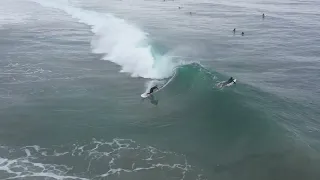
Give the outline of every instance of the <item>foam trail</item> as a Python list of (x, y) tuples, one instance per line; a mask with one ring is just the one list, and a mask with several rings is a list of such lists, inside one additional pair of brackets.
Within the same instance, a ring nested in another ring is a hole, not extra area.
[[(74, 179), (78, 180), (101, 179), (126, 179), (130, 173), (137, 177), (145, 177), (145, 173), (152, 173), (152, 176), (157, 177), (160, 175), (167, 174), (168, 179), (182, 179), (180, 180), (194, 179), (202, 175), (198, 168), (189, 164), (186, 156), (178, 153), (161, 150), (151, 146), (138, 144), (133, 139), (124, 139), (116, 138), (109, 141), (101, 141), (94, 139), (86, 143), (77, 143), (65, 144), (49, 147), (31, 146), (27, 146), (19, 148), (15, 148), (0, 146), (0, 177), (5, 180), (26, 179), (40, 179), (69, 180)], [(199, 178), (199, 180), (205, 180), (205, 178)], [(4, 152), (6, 157), (2, 157)]]
[(133, 77), (139, 77), (157, 79), (165, 78), (170, 76), (175, 65), (172, 62), (169, 57), (162, 56), (159, 59), (154, 57), (151, 52), (151, 45), (148, 44), (147, 37), (148, 34), (142, 31), (133, 25), (129, 24), (122, 19), (117, 18), (109, 14), (95, 12), (71, 6), (68, 1), (34, 0), (33, 1), (38, 3), (45, 7), (55, 8), (61, 10), (75, 18), (80, 22), (90, 26), (94, 36), (91, 42), (92, 50), (93, 53), (105, 54), (104, 59), (115, 63), (121, 66), (121, 72), (129, 73)]

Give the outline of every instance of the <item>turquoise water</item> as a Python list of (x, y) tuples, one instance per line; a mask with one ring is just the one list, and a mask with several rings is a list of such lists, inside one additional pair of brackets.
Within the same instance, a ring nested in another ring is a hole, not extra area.
[[(320, 76), (319, 51), (320, 46), (318, 1), (245, 1), (240, 0), (218, 1), (139, 1), (31, 0), (0, 1), (0, 179), (201, 179), (241, 180), (298, 179), (319, 179), (319, 106), (320, 94), (318, 81)], [(140, 95), (156, 84), (163, 88), (154, 95), (155, 100), (141, 99)], [(231, 76), (237, 79), (237, 85), (221, 88), (217, 85)], [(262, 12), (267, 16), (263, 20)], [(236, 27), (236, 33), (231, 32)]]

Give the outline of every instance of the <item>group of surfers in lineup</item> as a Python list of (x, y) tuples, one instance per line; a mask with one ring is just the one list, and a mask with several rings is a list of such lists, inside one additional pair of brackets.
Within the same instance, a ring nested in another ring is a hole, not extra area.
[[(262, 16), (263, 20), (265, 18), (265, 14), (263, 12)], [(233, 31), (234, 35), (236, 32), (236, 28), (234, 28)], [(242, 32), (241, 35), (244, 36), (244, 32)]]
[[(262, 16), (263, 20), (265, 18), (265, 14), (263, 12)], [(233, 31), (234, 35), (236, 32), (236, 28), (234, 28)], [(194, 13), (190, 12), (188, 13), (191, 15)], [(242, 32), (241, 35), (244, 36), (244, 32)], [(177, 8), (182, 9), (182, 7), (180, 6)], [(167, 0), (162, 0), (165, 1)], [(171, 0), (173, 1), (175, 0)]]

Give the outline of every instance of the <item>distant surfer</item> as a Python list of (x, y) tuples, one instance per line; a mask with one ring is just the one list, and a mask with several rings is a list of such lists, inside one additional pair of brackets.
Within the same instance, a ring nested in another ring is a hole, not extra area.
[(234, 28), (233, 31), (234, 35), (236, 31), (236, 28)]
[(244, 32), (242, 32), (241, 35), (244, 36)]
[(154, 86), (149, 90), (149, 93), (147, 93), (148, 95), (153, 93), (154, 91), (154, 90), (158, 89), (156, 90), (160, 89), (156, 86), (158, 85)]
[(217, 84), (218, 87), (222, 88), (226, 86), (230, 86), (234, 84), (236, 84), (236, 79), (235, 79), (232, 77), (231, 77), (226, 81), (224, 81)]
[(263, 12), (262, 18), (264, 19), (265, 18), (265, 14)]

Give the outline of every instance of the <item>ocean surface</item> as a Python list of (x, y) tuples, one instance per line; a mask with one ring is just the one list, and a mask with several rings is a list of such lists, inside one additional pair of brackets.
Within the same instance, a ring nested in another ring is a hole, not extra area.
[[(320, 170), (320, 0), (202, 0), (196, 1), (184, 0), (0, 0), (0, 180), (72, 180), (96, 180), (101, 179), (118, 180), (320, 180)], [(161, 87), (152, 97), (143, 99), (139, 96), (154, 85)], [(220, 83), (232, 77), (238, 80), (233, 86), (219, 87)]]

